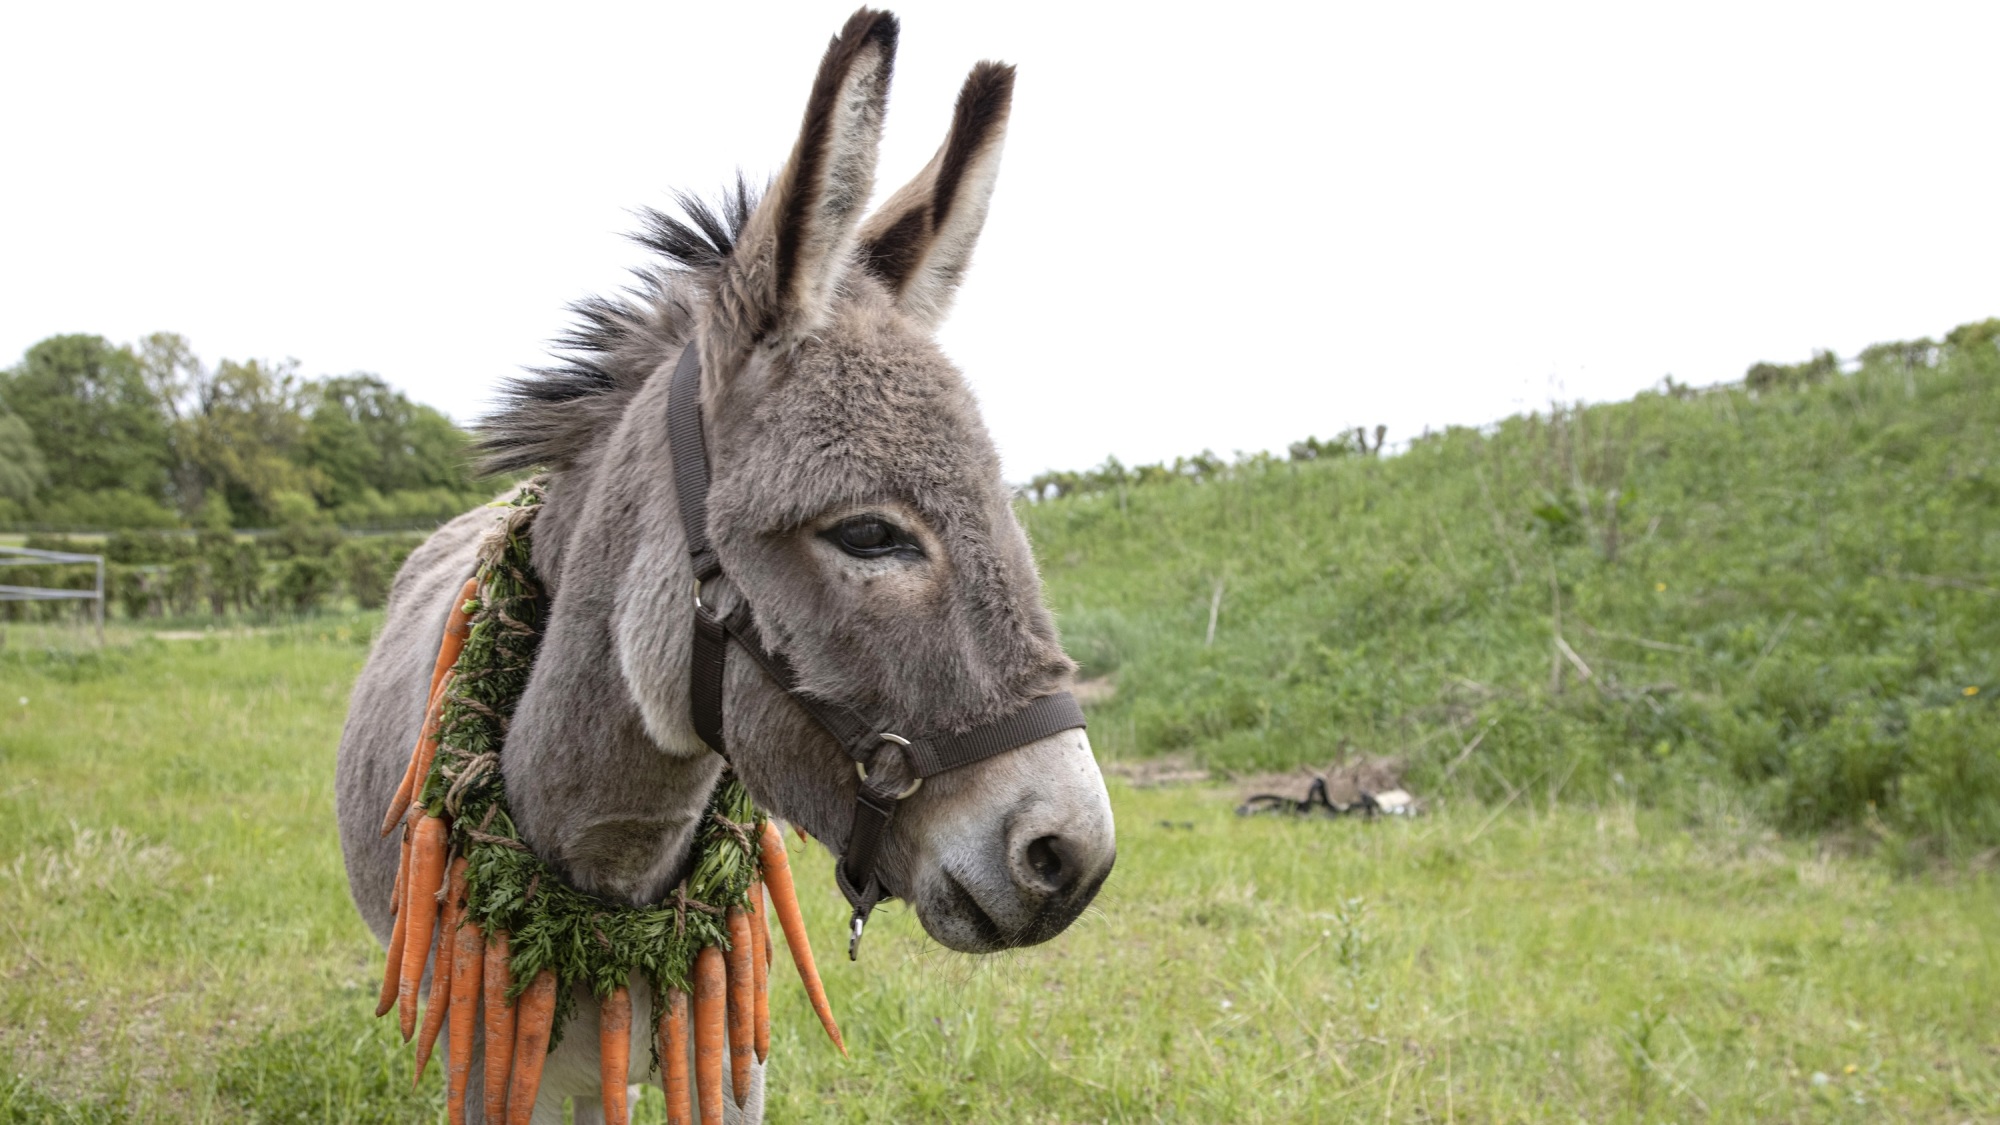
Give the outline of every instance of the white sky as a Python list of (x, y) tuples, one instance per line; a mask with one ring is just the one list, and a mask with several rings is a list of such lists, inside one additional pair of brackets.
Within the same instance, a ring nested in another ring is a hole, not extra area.
[[(1735, 379), (1750, 362), (1928, 334), (2000, 312), (1999, 4), (1082, 5), (907, 2), (881, 178), (886, 193), (940, 143), (958, 83), (975, 59), (998, 56), (1022, 68), (1004, 171), (979, 256), (943, 342), (977, 387), (1012, 480), (1049, 468), (1272, 447), (1357, 424), (1388, 423), (1393, 441), (1428, 426), (1489, 421), (1553, 397), (1621, 398), (1669, 373), (1694, 384)], [(185, 332), (206, 359), (298, 356), (308, 375), (370, 370), (465, 421), (501, 377), (542, 360), (572, 298), (614, 288), (644, 253), (619, 236), (676, 186), (710, 192), (741, 167), (761, 181), (788, 152), (817, 57), (849, 3), (643, 4), (6, 4), (0, 16), (0, 364), (54, 332)]]

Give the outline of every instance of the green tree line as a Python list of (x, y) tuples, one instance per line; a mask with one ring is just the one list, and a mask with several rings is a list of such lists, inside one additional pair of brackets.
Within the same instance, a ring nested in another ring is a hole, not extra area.
[(351, 527), (415, 527), (449, 517), (490, 497), (498, 482), (478, 480), (468, 453), (469, 436), (441, 412), (410, 400), (374, 374), (302, 378), (296, 361), (229, 360), (204, 365), (183, 336), (159, 332), (131, 346), (92, 335), (56, 335), (33, 345), (15, 366), (0, 371), (0, 526), (36, 529), (137, 529), (307, 526), (330, 523)]

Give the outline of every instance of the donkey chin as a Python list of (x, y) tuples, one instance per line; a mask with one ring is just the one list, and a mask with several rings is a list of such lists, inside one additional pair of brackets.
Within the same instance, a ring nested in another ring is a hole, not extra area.
[(1113, 815), (1104, 783), (1083, 730), (1068, 730), (971, 768), (931, 778), (920, 797), (909, 802), (898, 829), (913, 851), (906, 896), (929, 935), (948, 948), (969, 953), (985, 953), (1043, 943), (1066, 929), (1089, 906), (1114, 865), (1116, 854)]

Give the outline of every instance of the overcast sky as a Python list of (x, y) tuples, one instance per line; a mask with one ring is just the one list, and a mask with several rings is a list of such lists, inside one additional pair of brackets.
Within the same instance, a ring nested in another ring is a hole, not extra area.
[[(1117, 455), (1131, 464), (1195, 451), (1276, 449), (1301, 436), (1386, 422), (1393, 440), (1448, 423), (1480, 423), (1560, 398), (1622, 398), (1668, 374), (1695, 384), (1738, 378), (1749, 363), (1927, 334), (2000, 312), (2000, 4), (1344, 5), (959, 3), (907, 3), (880, 177), (884, 195), (915, 171), (942, 139), (957, 84), (980, 57), (1019, 64), (1016, 109), (990, 224), (943, 344), (976, 386), (1012, 479)], [(741, 168), (761, 181), (788, 153), (818, 55), (851, 8), (844, 3), (654, 3), (635, 4), (7, 4), (0, 11), (0, 364), (48, 334), (184, 332), (205, 358), (297, 357), (308, 375), (370, 371), (464, 421), (476, 417), (498, 379), (542, 359), (573, 298), (615, 288), (643, 252), (622, 239), (636, 206), (663, 204), (674, 187), (710, 192)]]

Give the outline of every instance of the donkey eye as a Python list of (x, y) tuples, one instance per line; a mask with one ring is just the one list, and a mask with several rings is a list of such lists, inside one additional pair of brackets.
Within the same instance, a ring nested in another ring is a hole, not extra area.
[(915, 544), (899, 529), (878, 517), (866, 516), (847, 520), (826, 532), (824, 536), (854, 557), (871, 558), (899, 552), (916, 552)]

